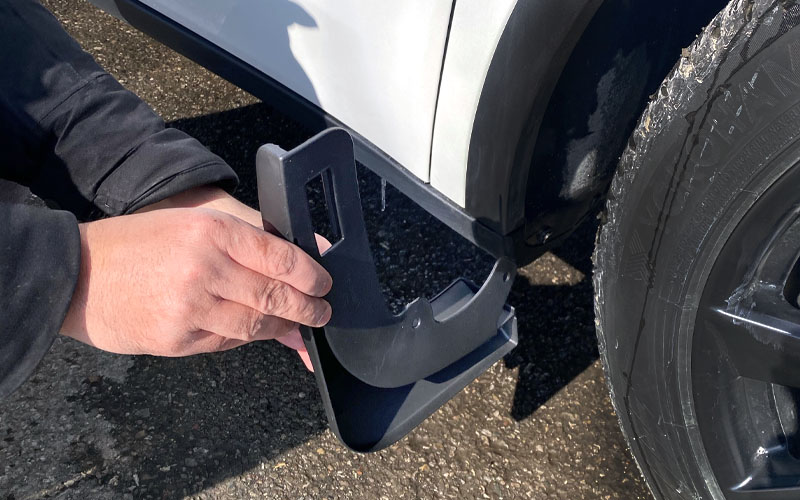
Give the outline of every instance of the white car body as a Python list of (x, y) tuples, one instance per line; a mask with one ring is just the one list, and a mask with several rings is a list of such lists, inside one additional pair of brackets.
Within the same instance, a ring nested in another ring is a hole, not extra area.
[(395, 160), (423, 182), (427, 182), (457, 205), (464, 207), (467, 157), (473, 123), (484, 80), (497, 44), (517, 0), (494, 0), (489, 7), (479, 0), (428, 0), (200, 0), (143, 0), (143, 3), (275, 79), (356, 131)]
[(719, 9), (705, 1), (675, 0), (681, 4), (625, 0), (162, 0), (91, 0), (92, 2), (261, 99), (308, 129), (309, 136), (330, 127), (343, 127), (353, 137), (355, 159), (469, 241), (493, 255), (529, 260), (555, 241), (565, 238), (601, 200), (630, 132), (648, 97), (648, 88), (660, 82), (674, 61), (674, 51)]

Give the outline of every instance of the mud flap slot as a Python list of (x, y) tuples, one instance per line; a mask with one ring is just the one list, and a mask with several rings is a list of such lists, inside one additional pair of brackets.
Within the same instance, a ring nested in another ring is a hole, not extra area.
[[(398, 315), (391, 314), (382, 295), (365, 228), (357, 182), (352, 137), (343, 129), (328, 129), (288, 153), (275, 145), (262, 145), (257, 154), (259, 202), (263, 219), (321, 263), (333, 277), (333, 289), (326, 298), (331, 303), (333, 314), (328, 326), (320, 329), (302, 328), (303, 338), (314, 365), (316, 378), (331, 428), (344, 444), (357, 451), (376, 451), (398, 440), (518, 344), (514, 309), (505, 303), (515, 274), (515, 265), (504, 257), (497, 261), (485, 283), (479, 288), (465, 279), (458, 279), (432, 299), (417, 298)], [(318, 252), (308, 203), (307, 184), (320, 178), (322, 182), (331, 221), (339, 240), (323, 255)]]

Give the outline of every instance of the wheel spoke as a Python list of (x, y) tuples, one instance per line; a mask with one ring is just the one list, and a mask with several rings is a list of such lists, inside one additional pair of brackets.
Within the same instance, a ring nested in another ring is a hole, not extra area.
[(759, 456), (753, 457), (751, 464), (752, 468), (749, 475), (738, 484), (728, 488), (727, 499), (753, 500), (767, 499), (771, 500), (794, 499), (800, 498), (800, 478), (797, 474), (799, 464), (796, 459), (790, 456), (784, 447), (779, 447), (770, 450), (762, 449), (757, 452)]
[(788, 487), (786, 488), (774, 488), (752, 489), (729, 490), (726, 495), (728, 499), (743, 500), (795, 500), (800, 497), (800, 488), (796, 487)]
[(796, 500), (800, 495), (800, 488), (766, 488), (764, 489), (742, 490), (733, 490), (728, 492), (727, 497), (732, 500)]
[(730, 358), (738, 374), (742, 376), (793, 387), (800, 387), (800, 310), (790, 305), (773, 289), (766, 291), (758, 291), (745, 300), (739, 300), (736, 306), (717, 307), (700, 314), (698, 326), (709, 330), (723, 347)]

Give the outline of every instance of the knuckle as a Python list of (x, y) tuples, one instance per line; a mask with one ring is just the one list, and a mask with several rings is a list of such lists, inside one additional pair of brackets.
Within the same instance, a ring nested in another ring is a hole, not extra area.
[(286, 335), (299, 327), (297, 322), (282, 318), (278, 318), (274, 323), (272, 329), (275, 335), (278, 336)]
[(263, 316), (257, 311), (254, 310), (244, 314), (239, 318), (239, 324), (237, 330), (238, 336), (240, 336), (242, 340), (248, 340), (254, 337), (258, 333), (263, 321)]
[(194, 283), (188, 281), (170, 292), (169, 300), (163, 302), (165, 312), (164, 317), (181, 330), (191, 330), (198, 329), (203, 322), (209, 317), (210, 313), (221, 300), (203, 291)]
[(191, 319), (195, 316), (195, 308), (192, 302), (183, 298), (184, 299), (175, 301), (171, 308), (169, 309), (170, 315), (174, 317), (175, 321), (183, 323)]
[(292, 246), (285, 244), (281, 244), (279, 245), (275, 245), (270, 253), (270, 269), (274, 276), (279, 277), (286, 276), (292, 274), (296, 267), (298, 258), (297, 253)]
[(176, 328), (165, 331), (162, 335), (156, 336), (150, 339), (146, 340), (146, 343), (152, 346), (157, 346), (156, 349), (150, 349), (142, 352), (148, 352), (159, 355), (175, 356), (185, 353), (190, 346), (187, 335), (185, 334), (186, 330), (180, 328)]
[(181, 273), (182, 281), (188, 284), (195, 282), (203, 275), (205, 266), (201, 259), (195, 257), (193, 258), (189, 258), (184, 261), (181, 267)]
[(287, 287), (278, 282), (273, 281), (267, 284), (264, 288), (262, 299), (263, 307), (265, 313), (273, 313), (277, 314), (285, 311), (287, 308), (289, 300), (289, 291)]
[(219, 239), (225, 229), (227, 222), (223, 216), (207, 210), (195, 210), (192, 216), (191, 223), (188, 225), (186, 238), (189, 243), (198, 244), (208, 244)]
[(184, 340), (177, 338), (173, 338), (168, 341), (164, 347), (164, 354), (174, 356), (180, 356), (187, 352), (187, 344)]
[(211, 266), (203, 256), (195, 254), (188, 257), (180, 264), (178, 280), (179, 284), (183, 286), (183, 293), (188, 294), (197, 289), (197, 284), (208, 278), (211, 271)]

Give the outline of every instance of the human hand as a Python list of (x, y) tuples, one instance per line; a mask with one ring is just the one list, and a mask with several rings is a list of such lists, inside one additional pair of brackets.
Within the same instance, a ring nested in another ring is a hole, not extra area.
[[(137, 211), (139, 213), (168, 208), (209, 208), (221, 211), (239, 218), (258, 228), (262, 228), (267, 231), (277, 235), (276, 229), (267, 223), (264, 227), (260, 213), (239, 201), (222, 189), (214, 186), (201, 186), (179, 193), (154, 204), (149, 205)], [(294, 330), (286, 335), (274, 339), (297, 351), (301, 359), (308, 370), (313, 371), (313, 367), (308, 353), (298, 330)], [(329, 241), (320, 235), (316, 235), (316, 240), (320, 255), (332, 246)]]
[(62, 333), (104, 350), (118, 353), (178, 356), (229, 349), (251, 341), (278, 338), (297, 331), (297, 325), (322, 326), (330, 319), (330, 306), (321, 298), (330, 290), (331, 278), (325, 270), (297, 247), (276, 236), (258, 229), (238, 218), (216, 210), (200, 208), (160, 210), (81, 224), (81, 271), (69, 310), (61, 329)]

